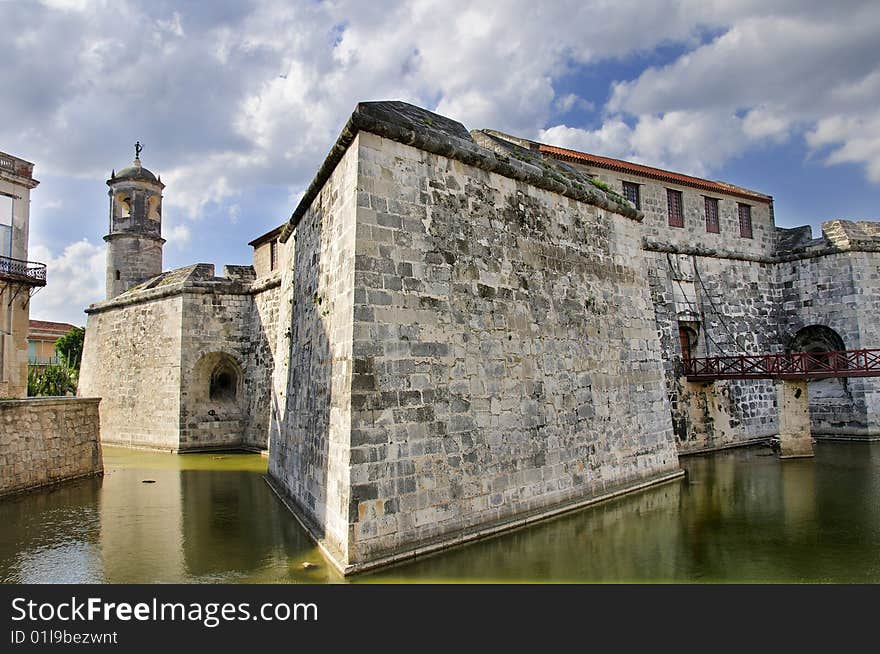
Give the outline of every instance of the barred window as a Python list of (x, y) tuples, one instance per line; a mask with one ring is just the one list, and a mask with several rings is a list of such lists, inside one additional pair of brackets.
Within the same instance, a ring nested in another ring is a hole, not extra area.
[(640, 191), (639, 184), (623, 181), (622, 184), (624, 197), (633, 204), (636, 209), (641, 209), (640, 202)]
[(684, 225), (682, 197), (682, 193), (679, 191), (667, 189), (668, 219), (669, 226), (676, 227), (683, 227)]
[(707, 233), (720, 233), (719, 216), (719, 210), (718, 199), (715, 198), (705, 197), (705, 207), (706, 229)]
[(274, 271), (277, 266), (277, 252), (278, 240), (274, 238), (270, 243), (270, 271)]
[(740, 227), (740, 236), (744, 238), (753, 238), (751, 211), (751, 206), (743, 203), (738, 203), (738, 211)]

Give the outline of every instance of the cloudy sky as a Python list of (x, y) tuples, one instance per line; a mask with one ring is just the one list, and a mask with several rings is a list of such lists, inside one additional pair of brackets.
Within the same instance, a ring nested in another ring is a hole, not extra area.
[(792, 0), (568, 1), (500, 0), (334, 1), (0, 0), (3, 34), (0, 44), (0, 149), (34, 162), (41, 185), (32, 193), (30, 258), (49, 264), (49, 285), (33, 298), (31, 318), (84, 323), (83, 307), (104, 297), (104, 235), (107, 225), (107, 176), (131, 162), (135, 139), (145, 144), (142, 162), (166, 182), (163, 231), (166, 269), (197, 262), (242, 264), (251, 261), (246, 242), (286, 220), (357, 101), (400, 98), (462, 121), (468, 128), (495, 128), (555, 144), (735, 183), (774, 195), (779, 225), (819, 224), (829, 218), (880, 219), (880, 6), (877, 2)]

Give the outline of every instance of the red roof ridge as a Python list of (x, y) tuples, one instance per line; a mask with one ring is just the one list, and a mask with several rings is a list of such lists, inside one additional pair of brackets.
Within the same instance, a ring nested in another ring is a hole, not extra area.
[(29, 330), (63, 331), (65, 333), (76, 327), (77, 326), (67, 323), (49, 321), (35, 320), (31, 319), (29, 322)]
[(703, 190), (719, 192), (764, 202), (772, 202), (772, 196), (740, 187), (726, 182), (708, 180), (641, 164), (634, 163), (621, 160), (540, 143), (536, 143), (540, 152), (559, 158), (570, 159), (580, 163), (585, 163), (612, 170), (640, 175), (661, 181), (665, 181), (693, 187)]

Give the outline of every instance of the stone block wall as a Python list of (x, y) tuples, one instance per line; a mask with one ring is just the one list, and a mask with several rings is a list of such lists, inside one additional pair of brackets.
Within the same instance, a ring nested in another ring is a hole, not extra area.
[(0, 496), (84, 476), (103, 473), (101, 445), (99, 437), (99, 398), (31, 398), (20, 400), (0, 400)]
[[(843, 252), (802, 258), (777, 264), (777, 277), (781, 292), (781, 342), (788, 346), (800, 330), (817, 326), (830, 328), (839, 336), (845, 349), (858, 349), (863, 347), (859, 318), (862, 303), (871, 301), (860, 295), (854, 283), (852, 254)], [(874, 385), (874, 380), (849, 379), (812, 380), (808, 385), (810, 400), (810, 417), (813, 433), (818, 436), (851, 437), (865, 436), (867, 428), (865, 389)], [(868, 308), (876, 315), (877, 306)]]
[[(251, 311), (252, 299), (245, 285), (218, 281), (186, 287), (182, 295), (182, 321), (185, 326), (181, 338), (180, 361), (180, 416), (179, 447), (180, 451), (242, 446), (248, 423), (247, 364), (251, 343), (249, 315)], [(212, 398), (210, 391), (212, 376), (224, 360), (230, 363), (234, 388), (231, 394)]]
[(349, 565), (358, 565), (569, 504), (678, 469), (648, 284), (640, 272), (644, 264), (637, 221), (458, 162), (361, 131), (358, 176), (357, 251), (355, 262), (351, 445), (351, 480)]
[(710, 384), (690, 384), (683, 377), (681, 345), (678, 332), (679, 323), (696, 327), (698, 334), (696, 348), (691, 354), (696, 357), (781, 352), (778, 322), (778, 296), (772, 264), (756, 261), (650, 252), (646, 253), (655, 314), (663, 350), (663, 362), (678, 447), (682, 453), (713, 449), (746, 443), (772, 436), (777, 431), (776, 393), (772, 382), (767, 380), (721, 381)]
[(275, 275), (257, 286), (253, 291), (249, 317), (248, 329), (250, 344), (247, 357), (244, 385), (247, 405), (247, 424), (244, 436), (245, 445), (258, 449), (268, 449), (268, 437), (273, 401), (272, 385), (276, 359), (276, 348), (278, 344), (278, 311), (281, 300), (280, 293), (280, 275)]
[(283, 360), (275, 364), (276, 387), (268, 474), (279, 484), (336, 560), (345, 560), (349, 537), (349, 500), (352, 369), (352, 347), (358, 147), (356, 139), (327, 180), (283, 248), (277, 351)]
[[(852, 252), (850, 256), (853, 275), (861, 346), (865, 348), (880, 348), (880, 273), (880, 225), (875, 224), (877, 247), (875, 251)], [(866, 413), (867, 436), (871, 438), (880, 438), (880, 378), (867, 378), (859, 381), (862, 386)]]
[(107, 248), (106, 286), (108, 297), (115, 297), (132, 287), (162, 272), (162, 248), (164, 241), (159, 237), (139, 236), (124, 233), (122, 234), (111, 234), (105, 237)]
[(181, 295), (171, 295), (90, 313), (87, 325), (78, 391), (79, 397), (101, 397), (101, 427), (103, 442), (129, 446), (176, 450), (178, 446), (178, 433), (180, 422), (180, 398), (182, 302)]

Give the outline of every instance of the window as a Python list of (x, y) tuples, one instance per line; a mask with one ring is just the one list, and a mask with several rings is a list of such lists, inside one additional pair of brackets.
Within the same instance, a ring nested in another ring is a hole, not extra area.
[(273, 239), (270, 243), (270, 271), (275, 271), (277, 264), (277, 249), (278, 243), (277, 239)]
[(678, 191), (667, 189), (668, 217), (668, 225), (674, 227), (684, 227), (682, 196), (682, 192)]
[(0, 256), (12, 256), (12, 244), (13, 204), (13, 198), (4, 195), (0, 195)]
[(623, 181), (622, 184), (624, 197), (633, 204), (636, 209), (641, 209), (640, 202), (640, 191), (639, 184)]
[(718, 200), (715, 198), (705, 197), (705, 207), (706, 229), (707, 233), (720, 233), (719, 220), (719, 209)]
[(751, 206), (743, 203), (738, 203), (738, 211), (740, 227), (740, 236), (744, 238), (753, 238), (751, 211)]

